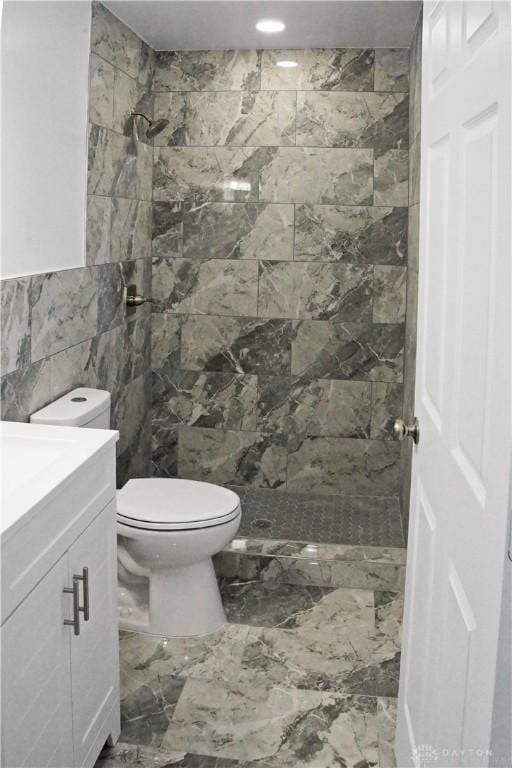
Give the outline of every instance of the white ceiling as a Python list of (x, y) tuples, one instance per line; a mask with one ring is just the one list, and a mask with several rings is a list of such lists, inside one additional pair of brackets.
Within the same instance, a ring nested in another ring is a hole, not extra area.
[[(108, 8), (156, 50), (197, 50), (243, 48), (376, 47), (409, 47), (421, 4), (419, 0), (279, 0), (275, 2), (271, 0), (102, 0)], [(258, 32), (254, 24), (261, 18), (273, 18), (282, 20), (287, 28), (281, 33), (271, 35)]]

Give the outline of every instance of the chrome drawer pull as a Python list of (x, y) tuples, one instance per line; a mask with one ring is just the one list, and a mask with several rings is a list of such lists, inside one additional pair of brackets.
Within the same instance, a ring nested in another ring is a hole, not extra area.
[(74, 635), (80, 635), (80, 618), (79, 611), (80, 613), (79, 600), (79, 583), (78, 579), (74, 577), (73, 580), (73, 588), (65, 587), (63, 590), (64, 593), (73, 595), (73, 619), (64, 619), (64, 625), (74, 627)]
[(90, 612), (89, 611), (89, 582), (88, 567), (83, 567), (82, 571), (82, 575), (77, 575), (75, 574), (73, 578), (79, 581), (83, 581), (83, 591), (84, 603), (83, 607), (79, 605), (79, 611), (84, 614), (84, 621), (89, 621)]

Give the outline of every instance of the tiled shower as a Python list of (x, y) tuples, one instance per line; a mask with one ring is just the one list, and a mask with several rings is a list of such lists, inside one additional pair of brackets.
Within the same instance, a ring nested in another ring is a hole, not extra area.
[[(407, 453), (391, 440), (391, 424), (404, 409), (404, 349), (406, 353), (406, 409), (410, 410), (414, 364), (414, 323), (415, 237), (414, 182), (409, 184), (409, 145), (414, 146), (418, 88), (411, 84), (415, 104), (409, 104), (409, 79), (418, 69), (408, 49), (263, 50), (155, 52), (99, 3), (94, 8), (90, 78), (87, 267), (4, 281), (2, 288), (3, 327), (9, 340), (3, 346), (2, 419), (20, 419), (76, 385), (107, 388), (113, 395), (113, 426), (120, 429), (118, 465), (119, 485), (134, 476), (188, 477), (236, 487), (245, 503), (245, 534), (351, 543), (402, 545), (407, 510), (397, 500), (410, 472)], [(133, 109), (169, 122), (151, 141), (131, 117)], [(152, 303), (127, 312), (122, 301), (125, 286), (133, 283)], [(275, 66), (281, 59), (298, 61), (294, 69)]]

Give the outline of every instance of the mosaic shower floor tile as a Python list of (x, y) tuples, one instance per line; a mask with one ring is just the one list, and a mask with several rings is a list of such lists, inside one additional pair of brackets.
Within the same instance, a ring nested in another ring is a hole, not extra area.
[(299, 541), (329, 544), (387, 547), (404, 547), (404, 542), (398, 497), (389, 497), (308, 495), (284, 491), (230, 486), (240, 497), (242, 505), (242, 517), (239, 536), (290, 540), (291, 536)]

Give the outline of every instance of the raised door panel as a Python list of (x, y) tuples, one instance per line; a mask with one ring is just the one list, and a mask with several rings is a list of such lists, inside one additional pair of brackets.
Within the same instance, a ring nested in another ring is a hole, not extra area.
[(6, 768), (34, 767), (69, 768), (73, 765), (70, 664), (70, 642), (74, 628), (64, 625), (64, 620), (72, 618), (72, 599), (62, 591), (69, 583), (67, 559), (65, 554), (54, 566), (2, 627), (2, 716), (3, 750), (2, 765)]
[[(111, 735), (112, 724), (118, 716), (119, 698), (118, 631), (115, 568), (116, 564), (115, 543), (115, 502), (111, 502), (89, 526), (69, 550), (70, 570), (72, 575), (82, 575), (84, 566), (88, 568), (89, 590), (89, 621), (81, 612), (80, 635), (73, 638), (71, 646), (71, 667), (73, 710), (73, 735), (76, 767), (94, 765), (95, 760), (106, 739)], [(84, 603), (83, 584), (80, 590), (82, 607)]]

